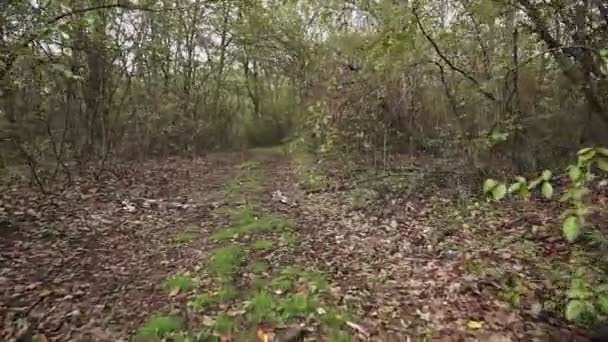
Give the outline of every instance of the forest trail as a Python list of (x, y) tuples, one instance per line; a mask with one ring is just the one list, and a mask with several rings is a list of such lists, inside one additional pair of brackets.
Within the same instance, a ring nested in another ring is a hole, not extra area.
[[(228, 336), (236, 341), (249, 341), (259, 322), (271, 322), (278, 332), (296, 330), (306, 340), (345, 340), (400, 341), (408, 340), (481, 341), (550, 340), (551, 335), (583, 341), (562, 325), (552, 326), (536, 312), (511, 308), (499, 294), (502, 286), (479, 275), (470, 264), (477, 259), (495, 258), (482, 247), (476, 255), (437, 247), (433, 233), (435, 203), (420, 197), (398, 198), (364, 209), (352, 209), (347, 191), (329, 190), (305, 191), (305, 175), (298, 163), (272, 151), (249, 152), (246, 160), (235, 154), (214, 155), (199, 159), (176, 159), (124, 166), (97, 183), (82, 181), (79, 186), (47, 199), (22, 190), (2, 195), (2, 208), (18, 219), (15, 227), (3, 227), (0, 239), (0, 302), (2, 306), (2, 340), (38, 334), (48, 341), (126, 341), (135, 336), (142, 341), (185, 334), (202, 340)], [(178, 324), (149, 320), (159, 314), (177, 318)]]

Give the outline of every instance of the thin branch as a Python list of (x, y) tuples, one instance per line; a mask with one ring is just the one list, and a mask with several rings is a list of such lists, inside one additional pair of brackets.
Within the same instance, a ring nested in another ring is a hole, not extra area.
[(417, 12), (416, 7), (413, 7), (412, 11), (415, 18), (418, 26), (422, 33), (431, 44), (438, 55), (451, 69), (457, 72), (467, 79), (476, 86), (478, 91), (486, 97), (494, 102), (498, 102), (497, 98), (492, 94), (488, 91), (484, 90), (480, 82), (471, 75), (456, 65), (445, 56), (437, 44), (430, 35), (425, 29)]
[(89, 7), (85, 8), (76, 9), (59, 15), (45, 22), (50, 25), (55, 23), (65, 18), (94, 11), (102, 10), (107, 9), (119, 8), (131, 10), (135, 10), (153, 12), (157, 12), (157, 10), (148, 7), (144, 7), (135, 5), (128, 3), (122, 3), (118, 2), (120, 3), (102, 5)]

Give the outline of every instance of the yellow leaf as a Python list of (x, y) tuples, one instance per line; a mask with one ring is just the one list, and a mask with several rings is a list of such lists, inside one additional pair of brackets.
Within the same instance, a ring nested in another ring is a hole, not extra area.
[(177, 295), (180, 291), (180, 289), (176, 287), (177, 288), (173, 288), (169, 294), (170, 297), (173, 297)]
[(470, 321), (467, 323), (467, 327), (472, 330), (477, 330), (482, 328), (482, 324), (484, 323), (477, 321)]

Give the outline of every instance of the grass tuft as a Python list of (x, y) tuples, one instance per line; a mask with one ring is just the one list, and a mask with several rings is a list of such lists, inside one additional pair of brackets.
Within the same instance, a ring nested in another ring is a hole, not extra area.
[(192, 301), (191, 300), (189, 304), (193, 309), (194, 310), (199, 312), (203, 311), (213, 305), (214, 301), (213, 297), (212, 297), (208, 294), (199, 294), (194, 297)]
[(168, 290), (172, 291), (177, 289), (182, 292), (190, 291), (194, 286), (194, 280), (190, 277), (182, 275), (176, 275), (169, 278), (163, 283), (163, 287)]
[(232, 276), (243, 261), (243, 253), (242, 248), (236, 245), (231, 246), (223, 247), (216, 250), (213, 255), (211, 261), (211, 267), (212, 271), (222, 278), (228, 278)]
[(290, 222), (284, 219), (270, 216), (262, 216), (257, 214), (249, 209), (243, 209), (233, 214), (235, 222), (232, 226), (219, 230), (210, 237), (215, 241), (225, 241), (235, 239), (241, 236), (259, 233), (268, 233), (278, 231), (286, 231), (291, 229), (292, 225)]
[(260, 291), (254, 295), (254, 296), (251, 300), (249, 308), (251, 318), (255, 323), (266, 322), (274, 322), (278, 320), (275, 313), (276, 305), (275, 301), (272, 295), (265, 291)]
[(178, 232), (174, 238), (174, 241), (178, 243), (188, 243), (194, 240), (195, 236), (193, 233), (189, 232)]
[(137, 335), (136, 340), (143, 341), (147, 338), (154, 337), (159, 337), (161, 338), (169, 336), (169, 335), (178, 331), (182, 328), (182, 321), (174, 316), (166, 316), (158, 315), (153, 317), (142, 326), (138, 331)]
[(268, 263), (263, 261), (256, 261), (252, 264), (251, 265), (251, 269), (253, 273), (257, 273), (257, 274), (261, 273), (266, 272), (269, 268), (270, 267)]
[(272, 240), (262, 239), (261, 240), (257, 240), (254, 242), (252, 247), (257, 250), (261, 250), (264, 251), (272, 249), (273, 245), (274, 247), (274, 243)]

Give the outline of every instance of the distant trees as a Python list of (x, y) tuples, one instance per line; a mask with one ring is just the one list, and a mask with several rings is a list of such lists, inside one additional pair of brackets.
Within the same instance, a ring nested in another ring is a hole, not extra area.
[(557, 162), (566, 152), (576, 151), (580, 144), (606, 144), (608, 123), (607, 51), (608, 35), (607, 7), (602, 1), (460, 0), (295, 1), (233, 2), (204, 0), (120, 1), (88, 1), (57, 0), (41, 2), (4, 1), (0, 7), (0, 156), (6, 165), (27, 164), (38, 182), (64, 175), (68, 180), (75, 166), (95, 162), (102, 167), (115, 158), (143, 158), (173, 154), (190, 154), (217, 148), (278, 143), (289, 135), (303, 137), (319, 149), (373, 154), (384, 159), (391, 153), (418, 150), (443, 155), (465, 156), (481, 169), (498, 164), (526, 171)]

